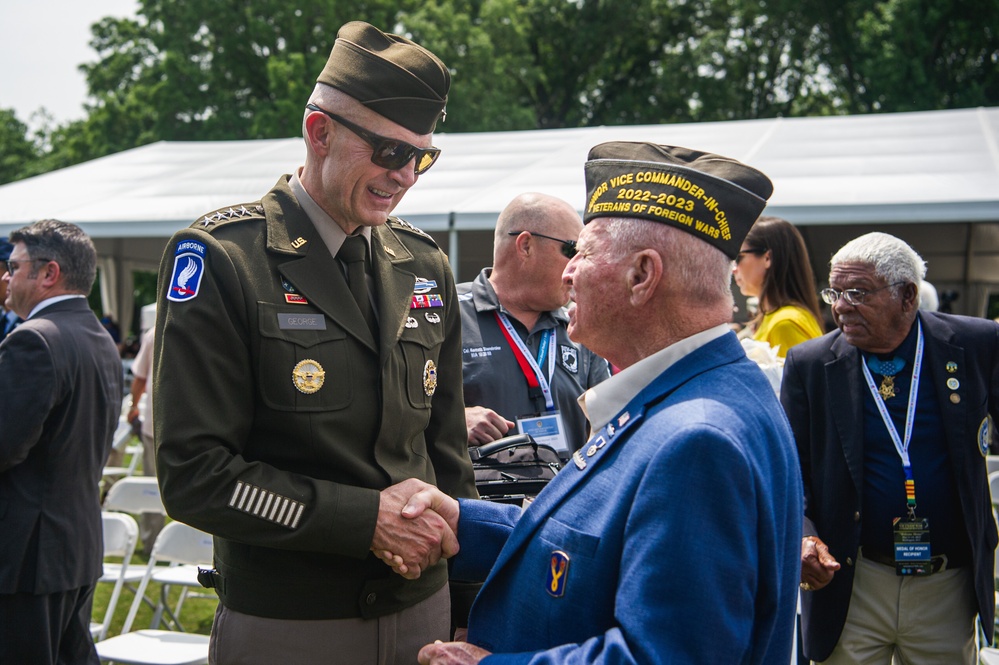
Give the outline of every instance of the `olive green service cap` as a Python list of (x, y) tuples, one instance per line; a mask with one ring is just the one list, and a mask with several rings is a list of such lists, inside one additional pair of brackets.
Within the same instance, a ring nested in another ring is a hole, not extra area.
[(386, 33), (364, 22), (356, 21), (344, 24), (340, 29), (328, 60), (317, 81), (341, 90), (377, 113), (418, 134), (432, 133), (438, 119), (444, 115), (450, 81), (450, 71), (432, 52), (404, 37)]
[(763, 210), (773, 190), (772, 182), (762, 172), (730, 158), (680, 147), (634, 142), (607, 142), (590, 149), (585, 168), (587, 195), (584, 224), (598, 217), (630, 217), (668, 224), (691, 233), (719, 249), (732, 259), (736, 258), (745, 237)]

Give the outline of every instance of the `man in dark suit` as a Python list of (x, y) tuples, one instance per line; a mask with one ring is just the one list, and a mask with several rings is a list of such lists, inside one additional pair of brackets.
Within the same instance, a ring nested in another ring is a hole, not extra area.
[(0, 663), (64, 664), (99, 663), (89, 631), (94, 586), (102, 571), (103, 545), (98, 486), (121, 408), (123, 392), (121, 362), (114, 343), (85, 300), (96, 277), (96, 252), (92, 241), (75, 225), (46, 219), (11, 233), (13, 248), (4, 280), (8, 287), (6, 305), (26, 320), (0, 344), (0, 566)]
[(998, 537), (991, 507), (985, 460), (999, 408), (999, 325), (989, 320), (918, 311), (920, 285), (926, 264), (905, 242), (884, 233), (870, 233), (848, 243), (831, 259), (830, 287), (822, 292), (839, 330), (793, 348), (787, 356), (781, 398), (797, 441), (805, 488), (805, 510), (801, 562), (802, 613), (804, 653), (815, 662), (889, 664), (893, 656), (905, 663), (975, 663), (975, 615), (991, 641), (995, 608), (993, 558)]

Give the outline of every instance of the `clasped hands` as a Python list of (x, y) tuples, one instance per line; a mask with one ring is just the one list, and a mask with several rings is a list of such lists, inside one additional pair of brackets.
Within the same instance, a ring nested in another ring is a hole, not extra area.
[[(449, 558), (459, 551), (457, 536), (459, 512), (459, 503), (432, 485), (415, 479), (410, 479), (381, 491), (379, 513), (371, 548), (375, 555), (407, 579), (416, 579), (427, 568), (443, 558)], [(462, 641), (444, 643), (439, 640), (422, 648), (418, 656), (419, 665), (475, 665), (490, 652)]]
[(434, 486), (416, 479), (409, 479), (381, 491), (378, 516), (370, 549), (378, 557), (406, 579), (418, 579), (423, 571), (437, 563), (442, 558), (449, 558), (458, 552), (459, 546), (456, 533), (458, 524), (459, 507), (457, 502)]

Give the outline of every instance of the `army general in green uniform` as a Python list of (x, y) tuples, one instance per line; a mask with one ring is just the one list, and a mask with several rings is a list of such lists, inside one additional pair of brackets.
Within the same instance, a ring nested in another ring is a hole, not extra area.
[[(216, 589), (221, 601), (212, 632), (212, 663), (413, 663), (422, 644), (447, 637), (451, 621), (445, 557), (457, 547), (447, 524), (435, 514), (414, 525), (398, 516), (405, 502), (425, 481), (456, 497), (475, 496), (463, 415), (460, 324), (453, 277), (446, 257), (428, 235), (389, 214), (440, 153), (431, 143), (433, 128), (444, 111), (450, 80), (447, 68), (431, 52), (404, 38), (356, 21), (343, 26), (305, 111), (303, 129), (307, 150), (304, 168), (282, 178), (261, 200), (229, 206), (204, 216), (171, 239), (161, 264), (153, 395), (160, 485), (169, 516), (215, 535), (215, 571), (202, 581)], [(423, 572), (414, 582), (395, 575), (370, 550), (389, 549)]]

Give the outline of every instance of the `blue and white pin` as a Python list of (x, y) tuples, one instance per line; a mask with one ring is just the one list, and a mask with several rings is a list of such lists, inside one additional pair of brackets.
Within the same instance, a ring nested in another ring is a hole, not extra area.
[(414, 288), (414, 294), (423, 294), (427, 293), (432, 289), (437, 287), (437, 282), (434, 280), (430, 280), (420, 277), (416, 277)]

